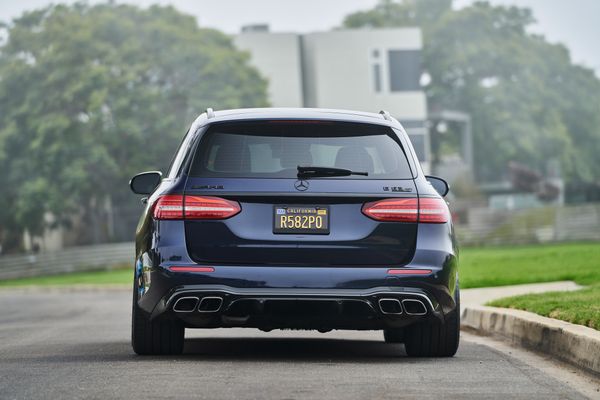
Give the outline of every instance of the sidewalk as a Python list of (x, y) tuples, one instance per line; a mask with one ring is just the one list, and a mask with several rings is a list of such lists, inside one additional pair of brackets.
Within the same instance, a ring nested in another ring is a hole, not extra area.
[(474, 289), (468, 289), (461, 291), (461, 300), (463, 307), (461, 326), (483, 335), (498, 336), (516, 345), (549, 355), (554, 358), (565, 361), (594, 374), (600, 376), (600, 332), (591, 328), (537, 315), (526, 311), (483, 306), (488, 302), (499, 298), (532, 293), (539, 293), (551, 291), (573, 291), (581, 287), (570, 281), (557, 282)]
[(502, 298), (526, 294), (539, 293), (554, 291), (571, 291), (583, 288), (572, 281), (559, 281), (556, 282), (529, 284), (495, 287), (468, 289), (461, 290), (461, 304), (465, 307), (479, 305), (483, 305), (491, 301)]

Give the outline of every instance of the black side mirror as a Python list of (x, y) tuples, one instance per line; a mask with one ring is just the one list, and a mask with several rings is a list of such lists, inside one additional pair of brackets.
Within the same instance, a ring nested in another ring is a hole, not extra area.
[(132, 191), (137, 194), (148, 195), (152, 193), (160, 183), (162, 179), (162, 173), (159, 171), (148, 171), (136, 175), (130, 180), (129, 184)]
[(447, 195), (450, 189), (449, 184), (443, 179), (438, 177), (432, 176), (426, 176), (426, 179), (441, 196), (443, 197)]

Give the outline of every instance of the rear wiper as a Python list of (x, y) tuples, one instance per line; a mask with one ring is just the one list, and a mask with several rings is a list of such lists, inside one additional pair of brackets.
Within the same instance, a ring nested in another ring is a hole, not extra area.
[(327, 167), (309, 166), (297, 166), (298, 174), (297, 173), (298, 178), (325, 177), (331, 177), (346, 176), (355, 175), (368, 176), (368, 172), (360, 172), (352, 171), (347, 169)]

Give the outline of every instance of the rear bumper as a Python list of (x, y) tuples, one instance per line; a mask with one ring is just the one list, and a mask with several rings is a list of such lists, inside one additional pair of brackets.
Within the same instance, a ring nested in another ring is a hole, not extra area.
[(435, 297), (420, 288), (378, 287), (365, 289), (236, 288), (220, 285), (187, 285), (173, 289), (163, 297), (153, 312), (153, 318), (179, 319), (189, 327), (213, 328), (222, 327), (253, 327), (267, 330), (287, 328), (328, 330), (333, 329), (381, 329), (406, 326), (419, 320), (431, 318), (443, 318), (442, 307)]
[(432, 272), (427, 275), (388, 275), (388, 268), (372, 267), (357, 268), (281, 267), (215, 266), (213, 272), (183, 273), (170, 271), (167, 265), (152, 269), (149, 288), (137, 303), (154, 318), (182, 320), (188, 327), (208, 328), (227, 327), (251, 327), (263, 329), (293, 328), (302, 329), (382, 329), (405, 326), (420, 320), (434, 318), (443, 319), (445, 314), (455, 309), (454, 292), (456, 285), (456, 260), (454, 256), (447, 256), (444, 263), (435, 267), (428, 265)]
[[(431, 224), (420, 227), (415, 254), (408, 264), (398, 266), (392, 265), (384, 267), (380, 265), (320, 267), (312, 266), (300, 267), (285, 265), (251, 266), (245, 265), (213, 265), (213, 272), (171, 272), (168, 267), (194, 265), (184, 246), (182, 226), (165, 228), (157, 241), (148, 244), (146, 250), (138, 244), (137, 276), (143, 285), (138, 305), (153, 318), (179, 319), (190, 327), (253, 327), (265, 329), (284, 328), (317, 329), (384, 329), (388, 327), (400, 327), (425, 318), (442, 318), (456, 308), (454, 297), (458, 282), (458, 258), (449, 226)], [(192, 297), (200, 300), (205, 297), (219, 297), (221, 302), (219, 309), (213, 312), (200, 312), (197, 308), (189, 312), (175, 312), (172, 307), (181, 297)], [(427, 309), (425, 315), (408, 315), (402, 300), (421, 300)], [(379, 301), (386, 298), (399, 301), (402, 312), (397, 315), (382, 312)], [(392, 275), (387, 272), (391, 268), (432, 270), (428, 275)]]

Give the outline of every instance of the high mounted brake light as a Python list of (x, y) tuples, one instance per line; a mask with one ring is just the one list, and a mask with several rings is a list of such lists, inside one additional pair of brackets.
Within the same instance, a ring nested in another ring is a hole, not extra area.
[(400, 198), (398, 199), (389, 199), (366, 203), (362, 208), (363, 214), (375, 220), (382, 221), (395, 222), (446, 223), (449, 219), (449, 213), (445, 200), (436, 198)]
[(241, 208), (238, 202), (210, 196), (169, 195), (164, 195), (159, 198), (154, 205), (153, 214), (154, 218), (160, 220), (179, 220), (183, 219), (190, 220), (217, 219), (224, 219), (232, 217), (240, 212)]
[(304, 120), (301, 119), (297, 120), (271, 120), (267, 122), (270, 124), (296, 124), (294, 125), (301, 124), (313, 124), (326, 125), (330, 125), (334, 124), (334, 121), (320, 120)]

